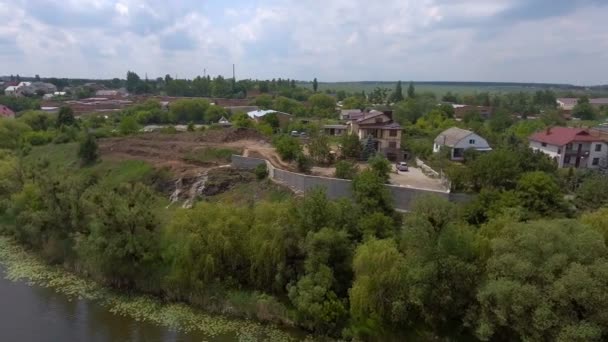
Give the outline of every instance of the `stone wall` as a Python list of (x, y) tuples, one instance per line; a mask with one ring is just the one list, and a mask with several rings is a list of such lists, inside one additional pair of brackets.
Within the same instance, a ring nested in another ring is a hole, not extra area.
[[(307, 175), (274, 168), (270, 163), (263, 159), (245, 157), (234, 155), (232, 157), (232, 166), (236, 168), (247, 169), (253, 169), (258, 165), (262, 163), (266, 163), (269, 170), (269, 177), (273, 180), (289, 187), (294, 191), (305, 192), (318, 187), (324, 188), (328, 197), (332, 199), (345, 198), (352, 198), (352, 185), (350, 180)], [(468, 200), (469, 196), (465, 194), (452, 194), (448, 192), (436, 191), (391, 185), (386, 185), (393, 198), (395, 208), (404, 211), (410, 210), (414, 200), (418, 197), (425, 195), (436, 195), (455, 202), (464, 202)]]

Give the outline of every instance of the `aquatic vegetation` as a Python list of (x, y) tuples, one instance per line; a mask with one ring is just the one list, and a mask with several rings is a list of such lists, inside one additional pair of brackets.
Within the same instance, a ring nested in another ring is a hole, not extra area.
[[(262, 324), (247, 320), (241, 320), (206, 314), (192, 308), (185, 304), (176, 303), (166, 304), (157, 299), (148, 296), (138, 295), (133, 296), (121, 294), (104, 287), (92, 281), (72, 274), (58, 267), (45, 264), (43, 260), (26, 250), (10, 238), (0, 236), (0, 263), (4, 268), (6, 278), (12, 281), (26, 281), (28, 284), (51, 288), (71, 299), (83, 299), (92, 300), (105, 307), (111, 312), (118, 315), (131, 317), (137, 321), (146, 321), (175, 330), (184, 331), (199, 331), (211, 338), (222, 336), (236, 337), (240, 341), (294, 341), (302, 339), (274, 326)], [(312, 339), (308, 336), (306, 340)]]

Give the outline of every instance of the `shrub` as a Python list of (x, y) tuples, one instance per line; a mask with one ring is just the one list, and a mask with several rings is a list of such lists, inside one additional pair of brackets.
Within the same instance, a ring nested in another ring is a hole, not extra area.
[(334, 176), (337, 178), (346, 179), (353, 179), (356, 175), (358, 172), (358, 168), (356, 164), (352, 162), (348, 161), (340, 161), (336, 164), (336, 168)]
[(46, 132), (40, 131), (36, 131), (32, 132), (28, 132), (24, 137), (25, 141), (34, 146), (38, 146), (46, 144), (51, 141), (52, 137), (52, 134)]
[(301, 147), (297, 139), (294, 138), (287, 135), (283, 135), (276, 138), (273, 142), (276, 148), (277, 152), (283, 160), (290, 161), (296, 159), (301, 152)]
[(258, 180), (262, 180), (264, 179), (268, 176), (268, 172), (267, 165), (264, 163), (256, 166), (254, 172)]
[(80, 144), (78, 152), (78, 157), (80, 158), (82, 165), (88, 165), (92, 164), (96, 162), (98, 158), (98, 146), (95, 137), (91, 134), (87, 134), (84, 140)]
[(312, 168), (312, 160), (301, 152), (296, 156), (296, 160), (298, 171), (304, 173), (310, 173)]

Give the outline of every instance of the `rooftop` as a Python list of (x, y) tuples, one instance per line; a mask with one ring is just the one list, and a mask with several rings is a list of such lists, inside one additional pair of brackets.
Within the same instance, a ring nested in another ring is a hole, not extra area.
[(458, 142), (470, 135), (475, 133), (474, 132), (456, 127), (452, 127), (439, 134), (436, 138), (434, 142), (437, 144), (446, 146), (451, 147), (455, 146)]
[(601, 137), (593, 136), (586, 129), (566, 127), (553, 127), (540, 132), (535, 133), (529, 137), (529, 140), (557, 146), (562, 146), (574, 142), (583, 142), (602, 141)]

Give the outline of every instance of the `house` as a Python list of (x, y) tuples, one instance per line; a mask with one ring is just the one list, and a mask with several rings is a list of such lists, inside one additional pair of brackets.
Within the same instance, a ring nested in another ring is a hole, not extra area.
[(604, 137), (587, 129), (566, 127), (553, 127), (540, 132), (535, 133), (529, 137), (529, 147), (536, 151), (540, 151), (548, 155), (554, 159), (560, 168), (566, 168), (570, 167), (579, 168), (598, 168), (606, 163), (606, 157), (608, 157), (608, 145)]
[(340, 136), (344, 134), (348, 131), (348, 126), (343, 124), (329, 124), (323, 126), (324, 133), (327, 135), (334, 136)]
[(484, 138), (471, 131), (455, 127), (452, 127), (439, 134), (434, 141), (433, 152), (437, 153), (445, 148), (450, 148), (450, 160), (464, 160), (464, 151), (470, 149), (474, 149), (482, 152), (491, 151), (492, 149)]
[(219, 125), (224, 126), (230, 126), (232, 125), (228, 119), (226, 117), (222, 116), (219, 120), (218, 123)]
[(4, 105), (0, 105), (0, 117), (5, 118), (14, 118), (15, 116), (15, 114), (11, 109)]
[(352, 118), (352, 119), (359, 118), (363, 115), (363, 112), (359, 109), (342, 109), (340, 113), (340, 119), (343, 120), (348, 120)]
[(261, 118), (269, 114), (276, 114), (277, 118), (279, 122), (279, 126), (282, 128), (286, 128), (289, 123), (292, 119), (292, 115), (285, 113), (273, 110), (256, 110), (254, 111), (247, 112), (247, 115), (252, 119), (258, 123), (261, 119)]
[(472, 111), (477, 111), (483, 119), (488, 119), (492, 114), (492, 107), (484, 106), (478, 106), (459, 104), (451, 104), (454, 109), (454, 117), (459, 119), (463, 119), (466, 114)]
[[(563, 110), (570, 111), (577, 105), (579, 98), (557, 98), (556, 101), (559, 108)], [(608, 98), (593, 98), (589, 99), (589, 103), (594, 107), (599, 108), (603, 106), (608, 106)]]
[(392, 161), (403, 160), (404, 154), (401, 148), (401, 135), (402, 127), (397, 123), (392, 120), (392, 111), (382, 112), (373, 110), (367, 113), (362, 113), (361, 117), (357, 118), (350, 117), (348, 124), (349, 132), (358, 136), (360, 140), (364, 141), (371, 137), (374, 143), (374, 147), (377, 152), (382, 154)]

